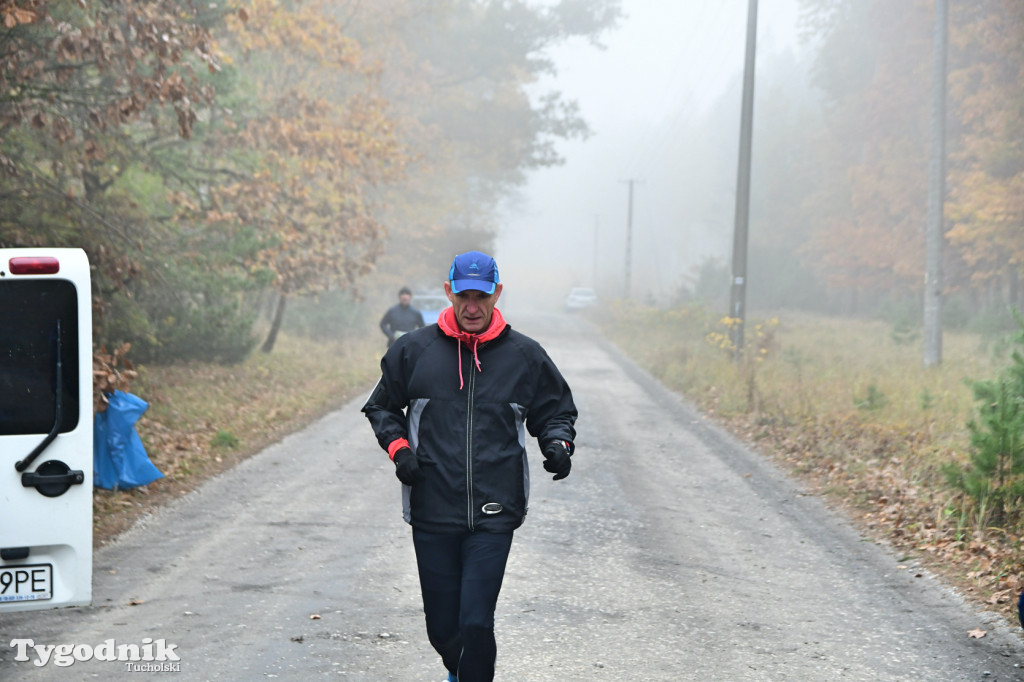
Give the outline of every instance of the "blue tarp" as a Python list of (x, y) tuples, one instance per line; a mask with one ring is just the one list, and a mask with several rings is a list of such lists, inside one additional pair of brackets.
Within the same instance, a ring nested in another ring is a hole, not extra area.
[(103, 412), (96, 414), (94, 422), (94, 486), (105, 489), (132, 488), (150, 483), (163, 475), (149, 459), (134, 425), (149, 407), (147, 402), (135, 395), (115, 390), (110, 396), (107, 409)]

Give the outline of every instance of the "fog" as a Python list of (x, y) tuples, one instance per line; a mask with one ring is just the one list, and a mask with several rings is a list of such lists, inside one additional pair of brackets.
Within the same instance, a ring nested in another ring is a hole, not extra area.
[[(662, 302), (674, 298), (699, 264), (708, 258), (725, 259), (731, 252), (739, 130), (740, 96), (748, 2), (744, 0), (623, 0), (624, 19), (618, 29), (603, 37), (604, 51), (582, 40), (559, 47), (552, 54), (559, 73), (534, 85), (537, 93), (555, 89), (578, 102), (593, 134), (588, 139), (561, 141), (558, 148), (565, 164), (532, 173), (519, 198), (507, 204), (495, 246), (511, 305), (528, 292), (531, 304), (559, 305), (570, 286), (595, 286), (605, 299), (625, 296), (629, 180), (634, 180), (630, 293), (633, 298)], [(772, 65), (782, 60), (793, 68), (802, 53), (797, 34), (798, 0), (761, 0), (758, 23), (758, 101), (770, 86)]]

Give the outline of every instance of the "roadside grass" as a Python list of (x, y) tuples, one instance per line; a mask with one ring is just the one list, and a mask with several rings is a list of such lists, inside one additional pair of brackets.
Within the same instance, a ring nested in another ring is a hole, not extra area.
[(243, 362), (233, 366), (199, 363), (166, 366), (138, 367), (139, 374), (129, 390), (151, 404), (136, 426), (148, 455), (165, 477), (143, 487), (124, 491), (94, 490), (94, 532), (96, 545), (102, 545), (155, 507), (196, 488), (204, 480), (219, 473), (341, 405), (360, 392), (368, 391), (379, 372), (379, 358), (384, 347), (378, 335), (335, 342), (320, 342), (281, 333), (272, 354), (255, 352)]
[(1024, 586), (1024, 556), (1019, 529), (986, 528), (984, 516), (947, 485), (940, 466), (948, 462), (966, 462), (969, 449), (967, 422), (976, 411), (970, 381), (994, 378), (1007, 363), (977, 334), (945, 332), (941, 366), (923, 369), (921, 342), (883, 322), (792, 313), (747, 321), (743, 356), (737, 360), (729, 340), (730, 321), (697, 307), (663, 310), (616, 303), (591, 316), (604, 335), (653, 375), (801, 478), (810, 487), (839, 505), (873, 538), (891, 544), (904, 557), (917, 559), (973, 599), (1009, 617), (1014, 611), (1016, 596)]

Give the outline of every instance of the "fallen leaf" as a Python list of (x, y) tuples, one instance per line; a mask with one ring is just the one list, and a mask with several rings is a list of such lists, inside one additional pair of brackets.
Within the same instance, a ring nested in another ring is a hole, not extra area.
[(311, 620), (317, 620), (321, 619), (321, 615), (319, 614), (311, 614), (310, 617)]
[(968, 637), (978, 639), (982, 638), (986, 636), (987, 632), (979, 628), (968, 632)]
[(1004, 590), (996, 593), (986, 600), (989, 604), (995, 605), (1009, 602), (1011, 598), (1011, 590)]

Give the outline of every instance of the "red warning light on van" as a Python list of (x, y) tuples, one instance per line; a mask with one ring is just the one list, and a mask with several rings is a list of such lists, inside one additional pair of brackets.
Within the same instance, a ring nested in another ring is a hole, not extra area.
[(46, 256), (40, 257), (17, 257), (9, 259), (9, 269), (11, 274), (20, 275), (50, 275), (59, 273), (59, 262), (57, 258)]

